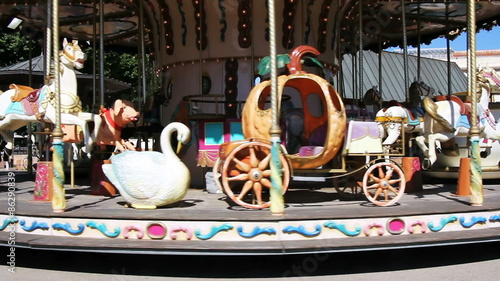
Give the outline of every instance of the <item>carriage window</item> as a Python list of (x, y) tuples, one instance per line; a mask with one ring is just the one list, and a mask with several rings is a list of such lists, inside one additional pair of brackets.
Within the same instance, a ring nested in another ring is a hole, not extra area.
[(258, 108), (261, 110), (268, 110), (271, 106), (271, 98), (270, 93), (269, 91), (270, 87), (266, 87), (261, 93), (259, 97), (258, 104)]
[(321, 97), (316, 93), (312, 93), (307, 96), (307, 104), (308, 110), (312, 116), (316, 117), (320, 117), (323, 116), (324, 112), (324, 105), (323, 105)]

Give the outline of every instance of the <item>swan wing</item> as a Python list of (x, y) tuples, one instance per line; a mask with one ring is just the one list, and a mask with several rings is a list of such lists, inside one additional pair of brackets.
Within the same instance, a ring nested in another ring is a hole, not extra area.
[(118, 179), (124, 191), (132, 197), (138, 199), (149, 199), (155, 196), (162, 188), (168, 175), (170, 174), (167, 168), (166, 159), (163, 154), (156, 152), (132, 152), (126, 152), (116, 155), (111, 158), (114, 174)]

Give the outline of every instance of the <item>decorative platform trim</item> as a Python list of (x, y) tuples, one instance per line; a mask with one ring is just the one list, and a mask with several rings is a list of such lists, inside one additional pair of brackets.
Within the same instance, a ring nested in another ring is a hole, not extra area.
[(0, 227), (0, 231), (3, 231), (9, 224), (13, 224), (18, 222), (18, 219), (15, 217), (9, 217), (11, 216), (4, 218), (2, 225)]
[(193, 233), (191, 229), (187, 227), (179, 226), (175, 226), (171, 228), (171, 232), (170, 237), (172, 240), (176, 240), (177, 238), (177, 233), (179, 232), (183, 232), (187, 235), (186, 238), (187, 240), (191, 240), (193, 235)]
[(239, 225), (237, 228), (238, 233), (241, 237), (248, 238), (252, 238), (258, 235), (263, 234), (276, 234), (276, 230), (272, 227), (263, 227), (255, 226), (253, 230), (250, 232), (244, 232), (243, 230), (243, 226)]
[(144, 233), (142, 229), (141, 230), (138, 226), (130, 225), (125, 227), (124, 226), (123, 233), (122, 231), (124, 239), (128, 239), (129, 238), (129, 234), (131, 231), (135, 231), (136, 232), (136, 236), (138, 239), (142, 239), (144, 237)]
[(338, 230), (345, 235), (353, 237), (354, 236), (358, 236), (361, 232), (362, 228), (360, 226), (356, 226), (354, 231), (352, 231), (348, 230), (346, 226), (343, 224), (338, 224), (332, 221), (329, 221), (325, 223), (324, 226), (331, 229), (336, 229)]
[(55, 230), (61, 230), (65, 231), (70, 234), (77, 235), (78, 235), (82, 234), (85, 228), (85, 225), (81, 223), (80, 222), (77, 226), (77, 230), (72, 228), (70, 223), (54, 223), (51, 227)]
[(434, 232), (440, 231), (441, 230), (448, 224), (454, 222), (458, 220), (458, 217), (454, 215), (450, 215), (449, 217), (441, 219), (440, 225), (434, 226), (434, 224), (433, 222), (429, 222), (428, 225), (429, 229)]
[(24, 219), (22, 219), (21, 221), (20, 219), (20, 224), (23, 230), (28, 231), (26, 232), (31, 232), (37, 229), (48, 230), (50, 229), (49, 225), (45, 222), (37, 222), (35, 219), (30, 226), (27, 225)]
[(373, 224), (369, 224), (364, 227), (364, 233), (366, 236), (370, 236), (373, 231), (371, 230), (375, 229), (377, 234), (380, 236), (381, 236), (384, 234), (385, 230), (383, 225), (378, 223), (371, 223)]
[(473, 216), (468, 222), (466, 222), (464, 217), (460, 217), (460, 221), (459, 219), (461, 225), (466, 228), (469, 228), (475, 225), (476, 224), (480, 223), (481, 224), (486, 223), (487, 221), (486, 217), (477, 217)]
[(202, 240), (206, 240), (211, 238), (215, 236), (217, 234), (222, 231), (227, 231), (233, 229), (233, 226), (230, 224), (226, 223), (219, 226), (212, 226), (211, 231), (207, 234), (201, 234), (201, 231), (198, 229), (195, 230), (195, 233), (196, 237)]
[(496, 210), (489, 212), (480, 212), (456, 214), (447, 214), (419, 216), (376, 218), (336, 219), (317, 220), (232, 222), (214, 221), (162, 221), (111, 219), (102, 219), (98, 220), (81, 218), (53, 218), (30, 216), (13, 217), (6, 214), (0, 214), (1, 231), (13, 231), (17, 233), (37, 235), (68, 236), (75, 238), (146, 240), (223, 241), (288, 241), (318, 239), (327, 239), (405, 235), (423, 235), (434, 232), (463, 231), (496, 228), (500, 228), (500, 213)]
[(303, 225), (299, 225), (301, 226), (287, 226), (283, 229), (283, 233), (297, 233), (302, 235), (306, 237), (312, 237), (317, 236), (321, 233), (322, 227), (321, 229), (321, 225), (315, 225), (315, 230), (313, 231), (307, 231)]
[(413, 222), (408, 226), (408, 232), (411, 234), (413, 234), (416, 226), (420, 226), (422, 234), (423, 232), (424, 234), (427, 230), (426, 223), (424, 221), (420, 220), (417, 220)]
[(406, 227), (406, 225), (405, 221), (399, 218), (391, 218), (393, 219), (389, 219), (386, 224), (386, 229), (390, 234), (394, 235), (398, 235), (404, 232)]
[(108, 237), (113, 238), (117, 237), (120, 233), (121, 231), (119, 227), (116, 227), (114, 231), (113, 232), (109, 231), (108, 232), (107, 226), (103, 223), (98, 223), (94, 221), (88, 221), (86, 225), (90, 228), (99, 230), (101, 233)]

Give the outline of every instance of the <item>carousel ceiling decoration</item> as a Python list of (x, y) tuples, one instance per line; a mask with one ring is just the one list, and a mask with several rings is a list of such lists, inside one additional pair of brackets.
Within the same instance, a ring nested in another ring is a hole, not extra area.
[[(173, 34), (171, 12), (169, 6), (163, 1), (159, 1), (158, 3), (160, 11), (160, 15), (163, 16), (163, 26), (165, 42), (165, 46), (164, 50), (168, 55), (172, 55), (174, 51), (174, 38)], [(161, 42), (161, 39), (157, 41)]]
[(208, 40), (206, 30), (207, 30), (206, 17), (206, 13), (204, 7), (205, 1), (203, 0), (193, 0), (194, 14), (195, 21), (196, 25), (196, 47), (200, 50), (204, 50), (207, 48)]
[[(150, 54), (159, 55), (166, 65), (184, 60), (188, 61), (198, 58), (218, 58), (255, 56), (265, 56), (268, 49), (263, 43), (269, 42), (269, 36), (267, 0), (143, 0), (145, 4), (144, 21), (144, 38), (138, 38), (138, 0), (104, 0), (104, 43), (127, 47), (137, 47), (140, 41), (144, 41)], [(280, 30), (277, 35), (282, 49), (290, 49), (297, 45), (309, 44), (314, 46), (321, 52), (338, 54), (355, 52), (360, 48), (375, 51), (403, 44), (402, 19), (402, 10), (406, 11), (405, 22), (408, 46), (416, 46), (420, 43), (429, 43), (432, 39), (442, 36), (448, 36), (452, 39), (463, 31), (467, 24), (467, 1), (413, 0), (404, 1), (386, 0), (275, 0), (278, 19), (277, 24)], [(96, 8), (98, 0), (61, 0), (59, 8), (61, 35), (68, 38), (89, 41), (93, 39), (94, 23), (99, 12)], [(19, 16), (23, 21), (22, 26), (26, 24), (42, 32), (47, 16), (45, 1), (25, 0), (5, 0), (0, 2), (0, 11), (3, 18), (13, 15)], [(476, 1), (476, 16), (478, 29), (491, 29), (500, 19), (500, 1)], [(362, 35), (362, 41), (356, 38)]]
[(239, 4), (238, 11), (238, 15), (239, 19), (238, 26), (239, 35), (238, 40), (239, 46), (242, 48), (248, 48), (252, 45), (251, 36), (251, 32), (252, 28), (251, 21), (252, 17), (251, 0), (242, 0)]
[(282, 43), (284, 48), (289, 50), (293, 47), (295, 42), (294, 35), (294, 23), (297, 1), (293, 0), (285, 0), (285, 6), (283, 10), (283, 16), (282, 33), (283, 31)]
[(182, 34), (182, 45), (186, 45), (187, 28), (186, 21), (186, 14), (183, 10), (183, 2), (182, 0), (178, 0), (177, 3), (179, 13), (181, 16), (181, 26), (183, 31)]
[(307, 45), (309, 41), (309, 37), (311, 30), (311, 23), (312, 5), (314, 4), (314, 0), (309, 0), (307, 6), (307, 13), (306, 11), (307, 16), (305, 26), (306, 24), (306, 29), (304, 39), (305, 44)]
[(225, 42), (225, 34), (227, 30), (226, 11), (226, 9), (223, 4), (223, 0), (218, 0), (218, 7), (221, 14), (220, 19), (220, 21), (219, 21), (222, 26), (222, 28), (220, 30), (220, 38), (221, 42)]
[(225, 78), (225, 108), (226, 116), (235, 118), (237, 111), (237, 103), (238, 89), (237, 85), (238, 81), (238, 61), (234, 59), (227, 59), (225, 63), (225, 69), (226, 73)]
[(323, 2), (321, 6), (319, 20), (318, 35), (317, 48), (319, 52), (324, 52), (326, 48), (327, 31), (328, 17), (330, 10), (332, 0), (323, 0)]

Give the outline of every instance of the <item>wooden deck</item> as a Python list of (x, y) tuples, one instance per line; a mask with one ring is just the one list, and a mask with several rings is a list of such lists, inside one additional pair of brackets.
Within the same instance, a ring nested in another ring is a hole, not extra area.
[(456, 183), (452, 180), (427, 179), (422, 192), (405, 194), (397, 205), (389, 207), (376, 207), (362, 196), (354, 199), (343, 199), (332, 187), (314, 188), (302, 188), (301, 183), (294, 183), (285, 196), (286, 207), (284, 216), (273, 216), (269, 210), (248, 210), (229, 202), (223, 194), (211, 194), (199, 189), (191, 189), (182, 201), (172, 205), (154, 210), (139, 210), (127, 208), (122, 196), (107, 197), (90, 195), (90, 188), (82, 178), (75, 187), (66, 186), (67, 209), (65, 213), (52, 213), (51, 202), (33, 202), (34, 176), (15, 170), (16, 194), (15, 208), (12, 218), (7, 207), (9, 196), (7, 184), (7, 171), (0, 171), (0, 202), (4, 202), (0, 212), (0, 244), (7, 245), (15, 230), (15, 246), (39, 249), (49, 249), (127, 253), (238, 255), (267, 254), (289, 254), (319, 252), (356, 251), (388, 248), (415, 247), (500, 240), (500, 184), (484, 183), (484, 206), (470, 206), (468, 197), (455, 196)]

